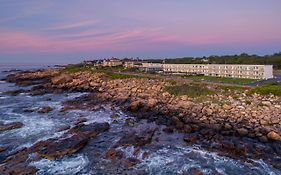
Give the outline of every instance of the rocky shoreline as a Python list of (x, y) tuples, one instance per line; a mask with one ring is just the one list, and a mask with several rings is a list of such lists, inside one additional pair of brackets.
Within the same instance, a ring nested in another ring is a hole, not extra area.
[[(74, 73), (66, 72), (61, 69), (47, 69), (41, 70), (16, 73), (8, 76), (5, 81), (12, 82), (19, 86), (34, 86), (29, 90), (21, 90), (6, 92), (10, 95), (17, 95), (23, 92), (29, 93), (31, 95), (41, 95), (47, 93), (78, 92), (90, 92), (89, 94), (79, 97), (74, 100), (65, 102), (61, 112), (73, 109), (78, 109), (97, 110), (107, 106), (113, 108), (117, 107), (122, 109), (126, 113), (134, 117), (134, 119), (126, 121), (129, 125), (134, 125), (134, 120), (138, 121), (144, 119), (150, 122), (155, 122), (160, 125), (165, 125), (164, 132), (168, 133), (179, 132), (184, 134), (184, 140), (188, 146), (196, 144), (200, 145), (208, 150), (213, 151), (226, 156), (237, 158), (243, 161), (248, 161), (247, 158), (258, 159), (262, 159), (271, 164), (276, 168), (281, 169), (281, 101), (280, 97), (270, 96), (263, 96), (255, 94), (250, 96), (246, 95), (245, 92), (236, 92), (230, 95), (221, 93), (212, 84), (209, 88), (216, 89), (218, 93), (209, 96), (212, 101), (206, 100), (200, 103), (194, 99), (187, 96), (175, 96), (170, 94), (164, 90), (164, 86), (171, 86), (172, 82), (161, 79), (138, 78), (112, 79), (108, 77), (103, 73), (82, 71)], [(6, 174), (18, 172), (22, 171), (24, 166), (29, 164), (26, 158), (28, 154), (35, 153), (41, 158), (55, 159), (55, 158), (78, 151), (86, 143), (89, 138), (94, 137), (97, 133), (105, 131), (110, 126), (103, 126), (101, 131), (95, 129), (101, 127), (83, 125), (83, 120), (76, 123), (77, 129), (71, 128), (66, 134), (72, 134), (72, 136), (62, 140), (54, 145), (52, 141), (44, 141), (32, 146), (32, 147), (10, 156), (4, 162), (8, 167), (0, 167), (0, 171)], [(154, 133), (154, 129), (139, 137), (132, 133), (130, 142), (130, 138), (124, 138), (124, 143), (120, 140), (118, 145), (133, 145), (136, 147), (149, 143)], [(107, 152), (106, 156), (114, 162), (118, 157), (118, 151), (114, 146)], [(74, 143), (69, 145), (61, 150), (56, 150), (58, 144), (64, 144), (67, 143)], [(50, 108), (46, 107), (42, 109), (32, 109), (37, 112), (50, 112)], [(30, 173), (36, 172), (36, 170), (30, 169)], [(22, 158), (15, 162), (16, 157)], [(27, 108), (26, 112), (33, 111)], [(45, 152), (40, 151), (43, 147)]]

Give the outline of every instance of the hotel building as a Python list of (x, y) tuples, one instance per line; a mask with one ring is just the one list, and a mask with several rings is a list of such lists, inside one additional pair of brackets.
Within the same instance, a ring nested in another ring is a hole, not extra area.
[(261, 79), (268, 79), (273, 78), (273, 66), (271, 65), (244, 65), (222, 64), (171, 64), (149, 63), (143, 63), (143, 69), (146, 70), (155, 70), (160, 71), (160, 67), (164, 73), (174, 73), (195, 74), (200, 74), (208, 76), (226, 77), (237, 78)]

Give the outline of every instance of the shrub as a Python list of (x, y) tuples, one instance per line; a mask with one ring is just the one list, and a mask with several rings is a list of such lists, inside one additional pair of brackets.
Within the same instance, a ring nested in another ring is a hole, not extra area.
[(250, 95), (255, 93), (258, 94), (265, 95), (269, 95), (271, 94), (277, 96), (281, 96), (281, 86), (280, 86), (270, 83), (260, 86), (258, 86), (254, 88), (253, 88), (247, 93)]

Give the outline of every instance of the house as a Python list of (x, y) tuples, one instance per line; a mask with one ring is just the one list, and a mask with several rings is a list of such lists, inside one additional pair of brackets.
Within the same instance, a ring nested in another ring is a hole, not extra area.
[(125, 68), (138, 68), (142, 66), (142, 62), (138, 61), (132, 61), (134, 60), (130, 61), (125, 61), (123, 65), (124, 65)]
[(105, 67), (111, 67), (122, 66), (123, 64), (124, 63), (120, 60), (115, 58), (114, 58), (107, 60), (103, 60), (103, 64), (101, 64)]

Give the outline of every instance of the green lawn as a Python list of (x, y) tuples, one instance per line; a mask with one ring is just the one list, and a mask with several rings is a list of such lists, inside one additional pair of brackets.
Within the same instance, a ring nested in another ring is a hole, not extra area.
[(253, 79), (239, 78), (235, 78), (221, 77), (205, 76), (197, 76), (193, 75), (195, 76), (188, 76), (186, 77), (196, 81), (205, 81), (221, 83), (238, 84), (240, 85), (252, 83), (258, 81), (258, 80)]
[(281, 96), (281, 86), (274, 82), (272, 83), (268, 83), (261, 86), (257, 86), (257, 87), (251, 89), (248, 93), (248, 95), (255, 94), (253, 93), (264, 95), (269, 95), (271, 94), (277, 96)]
[(214, 94), (214, 92), (206, 88), (202, 87), (198, 85), (180, 85), (176, 86), (167, 86), (165, 87), (165, 91), (169, 92), (171, 94), (178, 96), (186, 95), (190, 97), (197, 97), (209, 95)]

